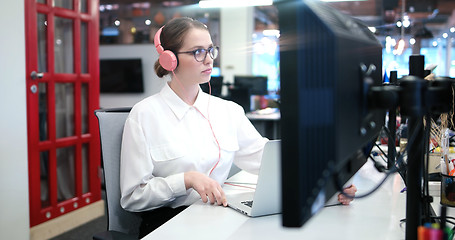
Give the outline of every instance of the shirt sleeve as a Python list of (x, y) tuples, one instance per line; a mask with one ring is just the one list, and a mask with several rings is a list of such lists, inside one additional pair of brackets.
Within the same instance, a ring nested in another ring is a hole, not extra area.
[(165, 205), (173, 201), (176, 197), (184, 195), (187, 193), (184, 183), (184, 173), (180, 173), (164, 177), (157, 177), (152, 174), (154, 167), (146, 139), (141, 126), (135, 119), (128, 117), (125, 124), (123, 135), (121, 152), (120, 175), (121, 205), (126, 210), (135, 212), (155, 209)]
[(257, 130), (246, 116), (242, 108), (239, 106), (236, 110), (236, 114), (238, 114), (238, 121), (237, 136), (239, 147), (239, 149), (236, 153), (234, 159), (234, 163), (241, 169), (254, 174), (258, 174), (265, 144), (269, 141), (267, 138), (261, 136)]

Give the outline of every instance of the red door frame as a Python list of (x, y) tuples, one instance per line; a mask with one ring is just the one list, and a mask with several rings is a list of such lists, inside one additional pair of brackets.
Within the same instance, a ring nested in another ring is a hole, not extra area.
[[(30, 222), (31, 227), (85, 206), (101, 199), (101, 194), (99, 172), (100, 160), (99, 133), (96, 119), (93, 113), (99, 106), (99, 0), (87, 0), (87, 13), (81, 13), (79, 9), (80, 0), (73, 0), (73, 10), (51, 6), (53, 1), (48, 0), (46, 4), (37, 3), (36, 0), (25, 0), (26, 71), (28, 151), (29, 170)], [(73, 38), (74, 74), (69, 74), (54, 73), (54, 16), (62, 17), (73, 20)], [(56, 139), (55, 120), (55, 90), (54, 85), (56, 83), (74, 83), (74, 136)], [(67, 146), (75, 146), (75, 197), (58, 203), (57, 197), (56, 149)], [(47, 14), (47, 70), (41, 79), (32, 80), (30, 76), (32, 71), (38, 71), (37, 20), (37, 13)], [(47, 83), (48, 121), (48, 138), (44, 141), (39, 140), (38, 94), (31, 92), (32, 85), (38, 87), (38, 83)], [(42, 208), (40, 196), (40, 151), (45, 151), (49, 152), (48, 183), (50, 206)], [(88, 98), (88, 133), (81, 134), (81, 84), (87, 84)], [(87, 24), (87, 73), (81, 73), (81, 62), (80, 25), (82, 20)], [(86, 194), (82, 192), (82, 144), (87, 144), (88, 148), (89, 190)]]

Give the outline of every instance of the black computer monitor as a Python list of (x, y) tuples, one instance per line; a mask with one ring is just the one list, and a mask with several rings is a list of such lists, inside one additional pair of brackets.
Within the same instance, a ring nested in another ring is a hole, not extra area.
[(252, 95), (268, 95), (268, 77), (266, 76), (240, 76), (236, 75), (238, 76), (234, 76), (234, 88), (244, 88), (249, 89), (249, 93)]
[(319, 1), (279, 1), (275, 3), (278, 9), (280, 28), (281, 119), (282, 155), (282, 193), (283, 225), (287, 227), (300, 227), (324, 206), (325, 202), (337, 192), (341, 187), (366, 161), (368, 153), (368, 146), (377, 137), (385, 120), (385, 111), (381, 110), (370, 111), (367, 107), (367, 94), (369, 86), (382, 86), (382, 46), (372, 33), (358, 21)]
[(209, 93), (214, 96), (221, 97), (222, 92), (223, 80), (223, 76), (211, 76), (210, 84), (211, 90), (211, 92), (209, 91), (209, 87), (208, 83), (199, 84), (201, 88), (204, 92)]
[(135, 58), (131, 59), (100, 59), (100, 93), (144, 93), (144, 88), (143, 75), (142, 60), (139, 58)]

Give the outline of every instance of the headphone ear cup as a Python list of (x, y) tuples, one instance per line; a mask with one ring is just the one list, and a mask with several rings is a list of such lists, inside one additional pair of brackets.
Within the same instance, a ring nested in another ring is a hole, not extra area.
[(176, 68), (178, 64), (178, 60), (176, 56), (173, 52), (168, 50), (163, 50), (165, 51), (161, 53), (159, 57), (159, 62), (160, 64), (165, 70), (170, 71), (174, 71)]

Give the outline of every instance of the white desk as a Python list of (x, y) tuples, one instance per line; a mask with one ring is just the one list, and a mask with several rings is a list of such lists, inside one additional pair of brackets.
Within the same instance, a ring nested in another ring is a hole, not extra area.
[(265, 120), (272, 121), (278, 121), (281, 119), (281, 115), (279, 111), (268, 114), (258, 114), (250, 112), (245, 114), (250, 120), (262, 120), (267, 121)]
[[(362, 199), (357, 199), (348, 206), (337, 206), (325, 208), (307, 222), (302, 228), (293, 229), (281, 227), (281, 215), (276, 215), (254, 218), (247, 217), (231, 209), (197, 202), (156, 230), (142, 239), (186, 239), (209, 240), (230, 239), (234, 240), (245, 239), (347, 239), (379, 239), (383, 240), (392, 239), (405, 239), (405, 224), (400, 225), (400, 220), (405, 218), (406, 194), (400, 192), (404, 185), (399, 175), (392, 175), (381, 188), (369, 197)], [(354, 177), (353, 182), (359, 189), (358, 194), (368, 191), (382, 179), (383, 174), (377, 173), (369, 160)], [(246, 175), (242, 172), (229, 179), (233, 181), (239, 180)], [(232, 187), (226, 186), (226, 193), (233, 191)], [(453, 209), (448, 209), (451, 211), (449, 215), (453, 216)], [(435, 199), (437, 206), (440, 199)]]

